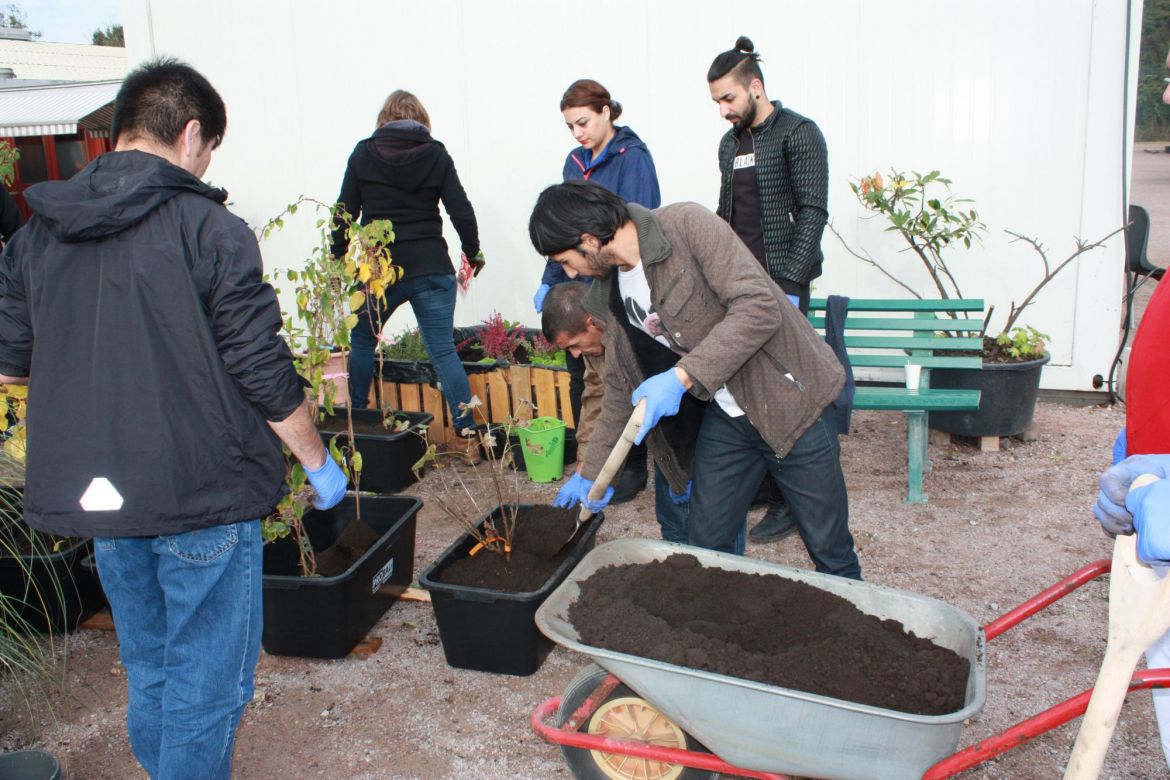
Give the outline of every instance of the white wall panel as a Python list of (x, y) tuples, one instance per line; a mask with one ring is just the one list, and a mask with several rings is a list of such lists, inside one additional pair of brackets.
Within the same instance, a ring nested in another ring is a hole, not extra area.
[[(573, 143), (558, 110), (560, 94), (575, 78), (595, 77), (624, 105), (626, 122), (648, 142), (657, 164), (665, 203), (690, 199), (713, 207), (717, 193), (716, 144), (726, 128), (709, 96), (704, 76), (712, 58), (746, 33), (762, 52), (769, 95), (818, 121), (830, 146), (830, 219), (852, 245), (867, 250), (904, 276), (925, 281), (898, 243), (858, 207), (847, 183), (874, 170), (940, 168), (975, 205), (990, 228), (986, 243), (954, 261), (964, 292), (998, 304), (994, 326), (1041, 273), (1031, 251), (1002, 232), (1007, 228), (1042, 239), (1054, 261), (1070, 253), (1074, 236), (1098, 238), (1121, 222), (1127, 4), (1060, 0), (783, 2), (751, 0), (729, 7), (695, 0), (602, 0), (587, 7), (534, 0), (318, 3), (301, 0), (206, 0), (198, 9), (160, 0), (123, 0), (131, 63), (159, 53), (180, 56), (209, 76), (228, 102), (229, 132), (208, 176), (231, 191), (234, 211), (258, 225), (302, 193), (330, 202), (336, 196), (346, 159), (355, 142), (369, 134), (384, 95), (399, 86), (418, 93), (432, 115), (435, 136), (448, 145), (477, 211), (488, 268), (456, 310), (457, 322), (470, 325), (493, 311), (537, 325), (530, 301), (542, 267), (527, 239), (527, 219), (537, 192), (559, 179), (562, 162)], [(1055, 281), (1023, 319), (1053, 336), (1053, 364), (1045, 372), (1045, 386), (1088, 390), (1092, 375), (1106, 373), (1116, 345), (1124, 248), (1119, 237)], [(863, 296), (900, 295), (898, 288), (855, 259), (826, 231), (826, 266), (815, 292)], [(262, 247), (271, 270), (296, 265), (313, 239), (312, 218), (296, 219)], [(409, 310), (399, 312), (389, 327), (397, 332), (413, 320)], [(1130, 27), (1136, 45), (1140, 6)], [(457, 254), (458, 237), (449, 229), (447, 239)]]

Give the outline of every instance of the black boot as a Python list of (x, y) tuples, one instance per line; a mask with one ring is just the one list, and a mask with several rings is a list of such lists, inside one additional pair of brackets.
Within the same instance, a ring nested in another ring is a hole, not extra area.
[(795, 519), (788, 504), (782, 500), (771, 504), (761, 521), (751, 528), (747, 538), (754, 543), (770, 543), (782, 540), (790, 536), (798, 530)]

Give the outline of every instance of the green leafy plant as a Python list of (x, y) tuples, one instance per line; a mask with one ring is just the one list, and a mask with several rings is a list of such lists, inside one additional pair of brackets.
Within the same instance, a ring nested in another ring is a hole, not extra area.
[(544, 337), (542, 333), (538, 333), (530, 342), (531, 349), (529, 359), (533, 365), (552, 367), (566, 367), (566, 354), (564, 350), (558, 348)]
[[(285, 217), (296, 215), (298, 206), (307, 203), (316, 207), (318, 240), (302, 268), (286, 271), (286, 280), (293, 284), (296, 304), (295, 316), (284, 315), (284, 333), (290, 343), (298, 372), (307, 380), (307, 396), (323, 408), (322, 418), (335, 415), (336, 380), (347, 378), (351, 331), (359, 322), (358, 314), (369, 300), (376, 317), (385, 301), (385, 291), (402, 277), (403, 269), (391, 263), (390, 244), (395, 240), (392, 225), (388, 220), (375, 220), (360, 226), (344, 209), (302, 196), (260, 230), (261, 239), (283, 227)], [(302, 571), (310, 575), (315, 567), (311, 546), (301, 524), (311, 489), (302, 465), (293, 461), (286, 448), (286, 484), (288, 492), (275, 513), (262, 523), (266, 542), (293, 534), (300, 550)], [(354, 485), (356, 512), (360, 518), (360, 481), (363, 457), (356, 448), (351, 407), (348, 403), (344, 407), (346, 428), (329, 440), (328, 451)], [(344, 229), (349, 240), (347, 253), (339, 257), (332, 253), (332, 231), (336, 225)]]
[(430, 359), (421, 332), (418, 328), (409, 328), (391, 339), (380, 342), (380, 351), (384, 359), (403, 360), (426, 361)]
[[(887, 231), (896, 233), (917, 258), (940, 299), (955, 299), (964, 297), (951, 266), (955, 252), (982, 242), (987, 229), (968, 198), (955, 198), (950, 189), (951, 182), (935, 170), (925, 174), (891, 170), (887, 179), (878, 171), (849, 185), (863, 208), (888, 222)], [(1047, 337), (1032, 328), (1017, 326), (1017, 320), (1045, 286), (1082, 254), (1100, 247), (1124, 229), (1124, 225), (1094, 242), (1076, 238), (1074, 252), (1059, 262), (1050, 262), (1047, 250), (1037, 239), (1008, 230), (1003, 231), (1018, 241), (1026, 242), (1037, 254), (1041, 263), (1042, 277), (1019, 302), (1011, 301), (1007, 317), (1000, 331), (993, 336), (986, 334), (996, 305), (989, 306), (982, 327), (984, 359), (988, 361), (1011, 359), (1025, 360), (1043, 356)], [(853, 256), (876, 269), (916, 298), (924, 298), (915, 285), (900, 278), (867, 253), (854, 250), (831, 224), (830, 229)], [(1012, 348), (1020, 354), (1019, 359), (1012, 355)]]
[(6, 186), (10, 186), (15, 178), (16, 165), (20, 156), (19, 150), (15, 148), (12, 144), (3, 140), (0, 144), (0, 184)]
[(1008, 331), (1002, 332), (996, 336), (995, 340), (1000, 352), (1015, 360), (1034, 360), (1043, 357), (1046, 352), (1046, 345), (1050, 337), (1029, 326), (1020, 326)]

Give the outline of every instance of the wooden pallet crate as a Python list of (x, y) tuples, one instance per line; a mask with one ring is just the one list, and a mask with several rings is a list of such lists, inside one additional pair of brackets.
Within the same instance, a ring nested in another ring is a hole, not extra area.
[[(569, 397), (569, 375), (567, 371), (527, 365), (513, 365), (490, 372), (470, 374), (468, 378), (472, 395), (478, 397), (484, 406), (476, 414), (477, 423), (484, 417), (491, 423), (505, 423), (508, 419), (527, 420), (534, 416), (551, 416), (565, 421), (567, 427), (575, 428)], [(381, 380), (383, 404), (405, 411), (425, 411), (435, 416), (428, 433), (432, 443), (445, 444), (454, 439), (455, 431), (445, 398), (438, 388), (428, 383), (397, 383)], [(371, 407), (377, 404), (371, 392)]]

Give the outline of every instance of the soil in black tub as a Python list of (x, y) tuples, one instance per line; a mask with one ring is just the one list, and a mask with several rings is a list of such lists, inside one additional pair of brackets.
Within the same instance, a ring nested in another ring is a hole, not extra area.
[(346, 572), (380, 539), (380, 535), (360, 520), (354, 519), (349, 523), (336, 542), (326, 549), (315, 554), (316, 575), (324, 577), (338, 576)]
[(519, 511), (512, 552), (507, 557), (485, 550), (455, 562), (441, 573), (439, 581), (455, 585), (484, 588), (513, 593), (524, 593), (539, 590), (558, 568), (572, 547), (567, 541), (574, 532), (578, 509), (559, 509), (551, 506), (536, 506)]
[(864, 614), (848, 600), (806, 584), (777, 576), (744, 573), (703, 567), (693, 555), (675, 554), (660, 562), (604, 567), (581, 583), (581, 594), (570, 607), (569, 618), (583, 643), (678, 665), (913, 714), (938, 715), (959, 711), (963, 706), (970, 664), (958, 654), (908, 633), (899, 622)]

